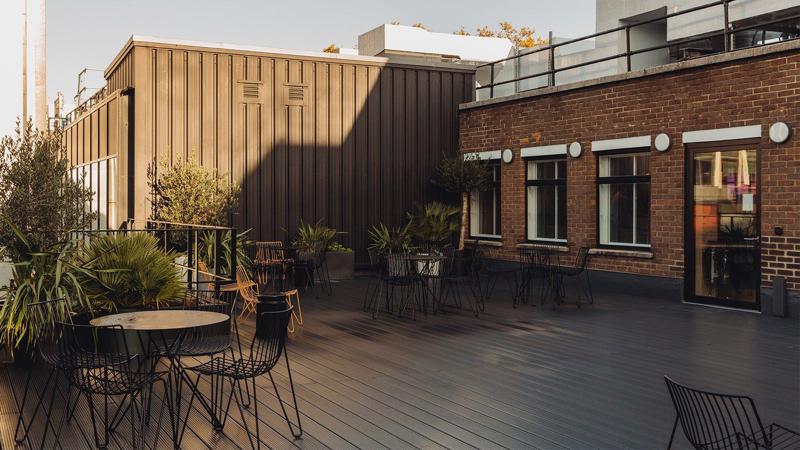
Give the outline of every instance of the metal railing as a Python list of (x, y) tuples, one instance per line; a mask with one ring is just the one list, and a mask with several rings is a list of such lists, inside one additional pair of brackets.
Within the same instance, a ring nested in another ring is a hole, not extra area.
[[(609, 61), (625, 58), (626, 73), (631, 71), (633, 56), (695, 42), (705, 41), (713, 37), (722, 36), (724, 41), (724, 49), (718, 53), (741, 49), (747, 47), (734, 48), (731, 44), (731, 38), (734, 34), (796, 19), (800, 19), (800, 14), (786, 16), (779, 19), (767, 22), (760, 22), (754, 25), (732, 29), (729, 17), (729, 4), (736, 0), (717, 0), (709, 3), (645, 20), (639, 21), (589, 35), (556, 43), (552, 39), (552, 34), (548, 45), (495, 61), (477, 66), (478, 71), (486, 67), (490, 68), (490, 83), (483, 86), (476, 86), (476, 93), (482, 90), (489, 89), (489, 98), (494, 98), (496, 87), (540, 77), (547, 77), (547, 87), (556, 86), (556, 73), (580, 68)], [(694, 13), (721, 6), (723, 10), (723, 28), (721, 32), (711, 32), (673, 42), (631, 50), (631, 30), (641, 26), (664, 21), (676, 17)], [(556, 49), (573, 44), (620, 32), (625, 32), (625, 51), (608, 56), (559, 67), (555, 65)], [(495, 69), (497, 65), (502, 65), (511, 61), (518, 62), (520, 59), (547, 51), (547, 58), (548, 70), (528, 75), (520, 76), (500, 81), (495, 81)], [(796, 35), (788, 39), (797, 39)], [(769, 45), (767, 42), (757, 45)]]
[[(175, 261), (176, 268), (186, 271), (187, 286), (192, 287), (212, 285), (217, 289), (222, 285), (234, 282), (237, 264), (237, 233), (235, 228), (166, 222), (152, 220), (138, 221), (128, 218), (116, 229), (97, 229), (72, 231), (70, 234), (73, 239), (90, 242), (93, 237), (105, 235), (122, 235), (132, 233), (148, 233), (157, 238), (159, 247), (165, 252), (175, 251), (185, 258), (181, 262)], [(223, 245), (223, 240), (229, 235), (227, 250)], [(228, 259), (223, 264), (223, 258)], [(205, 251), (200, 248), (206, 246)]]

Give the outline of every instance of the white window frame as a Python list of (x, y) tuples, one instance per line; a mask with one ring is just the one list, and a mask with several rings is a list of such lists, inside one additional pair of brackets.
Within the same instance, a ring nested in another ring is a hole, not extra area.
[[(636, 243), (637, 239), (637, 191), (635, 186), (641, 183), (631, 182), (634, 187), (632, 201), (633, 205), (632, 220), (632, 242), (619, 242), (611, 241), (610, 236), (610, 192), (603, 193), (603, 188), (610, 189), (611, 183), (601, 183), (599, 180), (610, 177), (607, 175), (602, 177), (603, 166), (605, 162), (612, 158), (633, 157), (633, 173), (636, 174), (637, 168), (637, 159), (634, 157), (638, 154), (647, 154), (649, 157), (649, 152), (643, 151), (631, 151), (623, 153), (599, 155), (598, 159), (598, 188), (597, 192), (598, 198), (598, 243), (602, 246), (641, 248), (651, 248), (652, 244), (652, 232), (648, 239), (651, 244), (644, 244)], [(651, 197), (650, 201), (652, 204), (652, 184), (651, 187)], [(650, 205), (648, 205), (648, 210), (651, 210)]]
[[(563, 157), (555, 156), (551, 158), (541, 159), (530, 159), (525, 161), (525, 190), (526, 212), (526, 227), (525, 232), (527, 241), (532, 242), (540, 242), (567, 243), (567, 237), (561, 238), (555, 238), (537, 237), (536, 209), (538, 189), (532, 189), (533, 197), (529, 197), (529, 188), (543, 186), (548, 184), (529, 184), (528, 181), (537, 181), (538, 171), (538, 163), (563, 161), (566, 162), (566, 156), (564, 152)], [(555, 189), (555, 229), (556, 235), (558, 235), (559, 223), (559, 196), (558, 189)], [(532, 164), (534, 168), (533, 178), (528, 177), (529, 168)], [(566, 172), (563, 179), (566, 191)], [(561, 183), (552, 183), (551, 185), (558, 187)], [(562, 155), (562, 153), (552, 153), (552, 155)], [(563, 180), (558, 177), (553, 180)], [(544, 154), (549, 156), (551, 154)]]
[[(470, 238), (501, 239), (502, 233), (495, 234), (477, 233), (473, 231), (480, 228), (480, 204), (478, 200), (480, 192), (474, 191), (469, 194)], [(497, 164), (499, 178), (497, 188), (498, 192), (501, 188), (499, 182), (502, 179), (500, 163), (502, 152), (498, 150), (496, 151), (488, 151), (476, 153), (466, 153), (463, 158), (476, 157), (488, 161), (493, 165)], [(492, 212), (494, 220), (494, 228), (500, 228), (503, 224), (497, 220), (501, 212), (501, 206), (497, 201), (497, 197), (493, 196)]]

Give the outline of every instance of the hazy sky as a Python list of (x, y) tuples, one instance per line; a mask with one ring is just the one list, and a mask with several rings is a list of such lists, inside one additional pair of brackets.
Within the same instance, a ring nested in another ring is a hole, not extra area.
[[(471, 31), (484, 24), (494, 25), (505, 19), (519, 26), (530, 26), (544, 36), (550, 29), (558, 36), (580, 36), (594, 31), (595, 0), (470, 0), (448, 1), (424, 0), (346, 0), (335, 2), (323, 0), (236, 0), (47, 0), (47, 68), (49, 105), (57, 91), (63, 92), (69, 105), (76, 90), (78, 72), (85, 67), (105, 69), (130, 36), (135, 34), (318, 51), (332, 42), (341, 47), (354, 47), (358, 35), (381, 24), (397, 20), (404, 24), (422, 22), (432, 31), (453, 32), (462, 26)], [(10, 132), (21, 109), (21, 45), (23, 0), (0, 0), (0, 54), (4, 63), (0, 73), (0, 135)], [(33, 58), (38, 28), (39, 0), (29, 0), (29, 114), (33, 115)]]

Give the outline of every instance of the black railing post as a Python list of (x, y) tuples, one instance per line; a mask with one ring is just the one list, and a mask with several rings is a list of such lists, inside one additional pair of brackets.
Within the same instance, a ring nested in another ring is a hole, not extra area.
[(626, 60), (627, 72), (630, 72), (632, 68), (631, 59), (631, 53), (630, 30), (631, 28), (628, 24), (625, 28), (626, 40)]
[(729, 24), (729, 13), (728, 0), (722, 0), (722, 2), (724, 13), (724, 27), (723, 31), (724, 43), (724, 48), (725, 52), (730, 51), (730, 47)]
[(186, 264), (188, 268), (187, 271), (187, 282), (189, 287), (193, 286), (192, 285), (193, 275), (193, 271), (196, 270), (197, 264), (193, 264), (194, 252), (194, 244), (191, 238), (192, 230), (187, 230), (186, 236), (187, 254), (186, 258), (187, 258)]
[(237, 259), (238, 255), (237, 248), (237, 234), (235, 228), (231, 228), (229, 232), (231, 233), (230, 244), (230, 259), (231, 263), (230, 272), (228, 275), (228, 277), (235, 281), (235, 277), (237, 266)]
[(490, 66), (490, 99), (495, 97), (494, 96), (494, 63), (491, 63)]
[(553, 32), (549, 30), (548, 39), (548, 44), (549, 48), (548, 53), (548, 86), (550, 87), (555, 86), (555, 65), (554, 61), (555, 59), (553, 43)]
[(220, 272), (221, 258), (220, 249), (222, 248), (222, 244), (221, 229), (214, 229), (214, 265), (215, 287), (215, 291), (218, 291), (220, 286)]

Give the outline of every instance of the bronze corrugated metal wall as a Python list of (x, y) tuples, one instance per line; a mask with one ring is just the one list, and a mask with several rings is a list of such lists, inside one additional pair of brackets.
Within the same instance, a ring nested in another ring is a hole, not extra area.
[(239, 212), (233, 220), (238, 229), (251, 229), (252, 240), (284, 239), (295, 232), (300, 221), (324, 223), (346, 233), (339, 239), (344, 245), (356, 248), (358, 262), (366, 262), (367, 228), (379, 222), (391, 224), (402, 222), (415, 201), (426, 201), (434, 195), (430, 181), (442, 153), (455, 151), (457, 144), (457, 105), (472, 99), (474, 72), (468, 69), (401, 66), (326, 58), (307, 58), (249, 52), (231, 53), (210, 49), (151, 44), (134, 44), (130, 52), (108, 73), (116, 85), (130, 78), (135, 91), (135, 200), (139, 214), (150, 211), (138, 208), (147, 194), (145, 168), (148, 161), (171, 161), (192, 158), (227, 175), (242, 187)]

